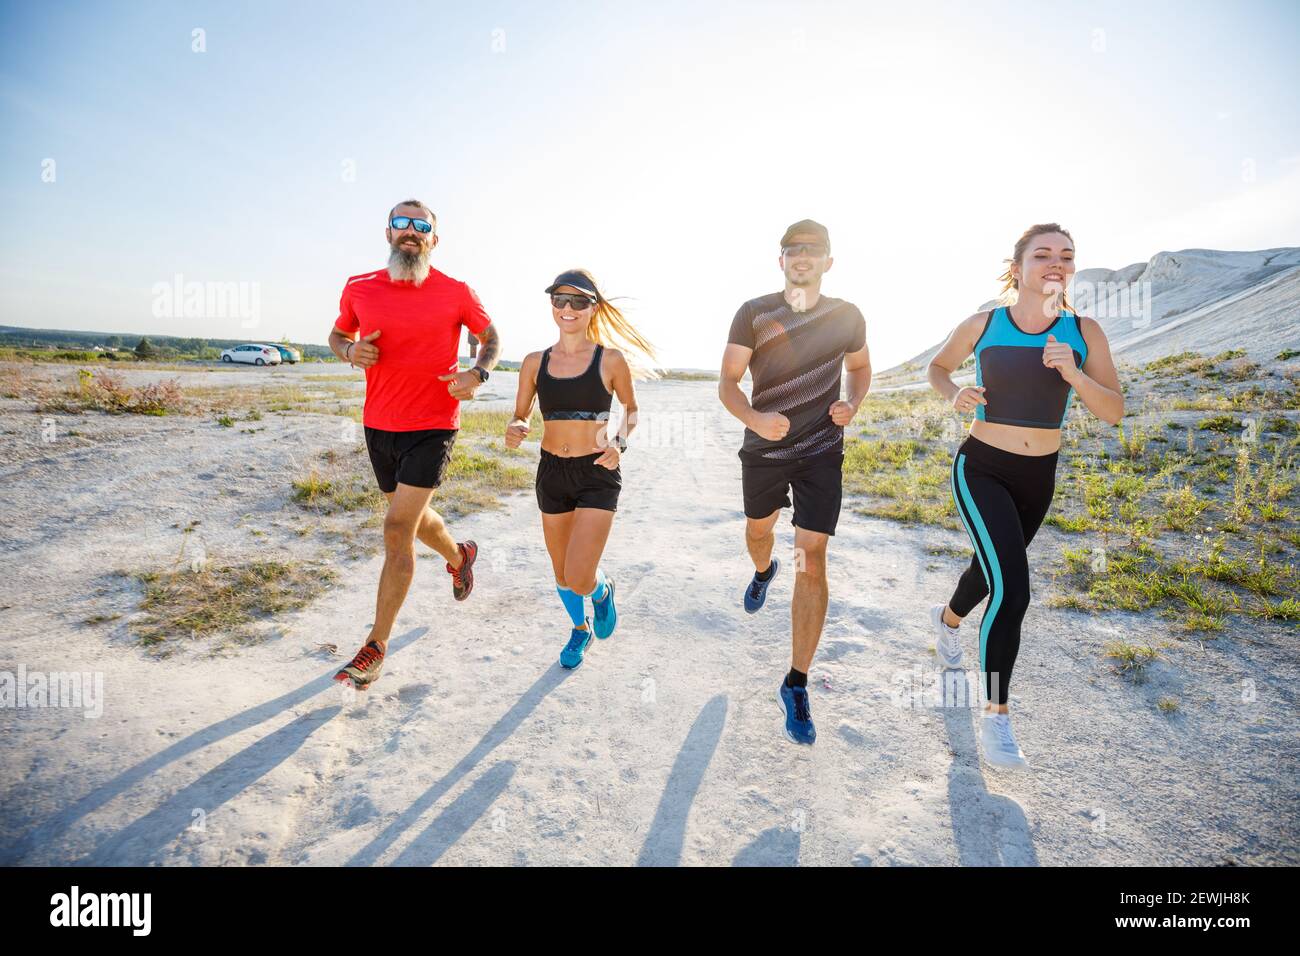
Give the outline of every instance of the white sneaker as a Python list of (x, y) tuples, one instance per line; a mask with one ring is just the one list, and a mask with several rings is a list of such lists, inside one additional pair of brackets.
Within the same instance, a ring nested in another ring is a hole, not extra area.
[(1009, 715), (1004, 713), (995, 713), (982, 715), (980, 739), (984, 757), (987, 762), (996, 766), (1014, 768), (1028, 768), (1029, 764), (1017, 745), (1012, 731)]
[(936, 653), (940, 661), (946, 669), (958, 669), (962, 663), (962, 650), (957, 629), (948, 626), (943, 620), (944, 605), (937, 605), (932, 607), (930, 615), (934, 629), (937, 635), (935, 645)]

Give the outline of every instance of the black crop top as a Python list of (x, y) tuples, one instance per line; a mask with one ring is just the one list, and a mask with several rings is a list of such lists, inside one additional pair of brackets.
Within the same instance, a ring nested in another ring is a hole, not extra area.
[(537, 379), (536, 391), (543, 420), (577, 420), (608, 421), (613, 395), (605, 389), (601, 374), (602, 345), (597, 344), (589, 367), (578, 376), (558, 378), (549, 374), (550, 347), (543, 352)]

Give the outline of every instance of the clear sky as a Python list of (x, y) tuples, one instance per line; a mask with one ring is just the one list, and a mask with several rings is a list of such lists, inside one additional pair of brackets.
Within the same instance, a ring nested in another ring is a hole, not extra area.
[[(953, 3), (611, 2), (347, 3), (0, 3), (0, 324), (221, 337), (325, 341), (345, 278), (382, 266), (388, 253), (381, 229), (392, 202), (420, 197), (440, 216), (435, 267), (473, 285), (497, 323), (509, 359), (555, 339), (543, 288), (565, 267), (588, 266), (674, 367), (717, 367), (731, 318), (742, 301), (780, 288), (778, 241), (787, 223), (809, 216), (829, 226), (836, 260), (822, 291), (860, 304), (876, 366), (883, 369), (927, 347), (997, 291), (1001, 261), (1024, 226), (1054, 219), (1073, 231), (1080, 267), (1119, 267), (1171, 248), (1259, 249), (1300, 242), (1300, 3), (1286, 2)], [(236, 317), (156, 318), (153, 287), (180, 274), (186, 281), (258, 283), (261, 325), (250, 331)]]

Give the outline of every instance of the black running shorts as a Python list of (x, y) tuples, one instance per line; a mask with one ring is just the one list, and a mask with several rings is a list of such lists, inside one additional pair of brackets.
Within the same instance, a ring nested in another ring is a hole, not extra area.
[(807, 458), (793, 459), (779, 459), (765, 458), (741, 451), (744, 510), (747, 517), (757, 519), (765, 518), (777, 510), (792, 505), (788, 492), (793, 491), (793, 509), (792, 522), (797, 528), (834, 535), (841, 506), (843, 449), (841, 445), (828, 451)]
[(364, 432), (371, 463), (381, 491), (385, 493), (393, 493), (399, 483), (421, 488), (435, 488), (440, 485), (445, 475), (456, 433), (455, 429), (434, 429), (394, 432), (365, 427)]
[(602, 453), (571, 457), (558, 456), (542, 449), (535, 482), (535, 486), (539, 509), (546, 514), (568, 513), (577, 508), (594, 508), (613, 512), (617, 510), (617, 503), (621, 487), (621, 468), (609, 469), (594, 462)]

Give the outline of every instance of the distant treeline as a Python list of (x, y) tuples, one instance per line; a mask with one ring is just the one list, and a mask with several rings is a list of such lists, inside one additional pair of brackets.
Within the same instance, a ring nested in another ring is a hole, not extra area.
[[(0, 326), (0, 346), (18, 349), (30, 349), (92, 351), (95, 347), (133, 352), (137, 357), (162, 360), (188, 358), (218, 360), (223, 349), (251, 343), (277, 344), (273, 339), (218, 339), (80, 331), (36, 329)], [(282, 339), (277, 343), (299, 349), (305, 359), (332, 359), (333, 355), (327, 346), (298, 343)]]
[[(328, 346), (267, 339), (235, 340), (63, 330), (53, 330), (0, 326), (0, 349), (9, 350), (18, 355), (43, 360), (88, 361), (97, 359), (167, 361), (203, 360), (218, 361), (222, 350), (244, 344), (256, 343), (288, 345), (300, 351), (305, 361), (317, 360), (337, 361)], [(500, 360), (497, 368), (517, 372), (520, 362)], [(460, 362), (467, 367), (473, 364), (472, 357), (461, 355)], [(96, 346), (106, 351), (95, 352)]]

